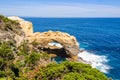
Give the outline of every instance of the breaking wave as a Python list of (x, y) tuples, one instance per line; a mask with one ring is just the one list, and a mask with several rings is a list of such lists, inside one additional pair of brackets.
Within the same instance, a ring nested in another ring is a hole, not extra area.
[(111, 68), (108, 64), (107, 66), (107, 62), (109, 61), (107, 58), (107, 56), (101, 55), (97, 55), (93, 53), (89, 52), (85, 50), (84, 50), (78, 54), (79, 61), (81, 59), (86, 63), (90, 64), (93, 68), (97, 68), (99, 70), (104, 73), (108, 73)]

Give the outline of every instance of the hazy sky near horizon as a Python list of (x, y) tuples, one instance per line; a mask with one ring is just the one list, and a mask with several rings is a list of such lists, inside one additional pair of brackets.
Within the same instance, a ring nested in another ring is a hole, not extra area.
[(32, 17), (120, 17), (120, 0), (1, 0), (0, 3), (0, 14), (6, 15), (10, 16), (9, 15), (21, 16)]

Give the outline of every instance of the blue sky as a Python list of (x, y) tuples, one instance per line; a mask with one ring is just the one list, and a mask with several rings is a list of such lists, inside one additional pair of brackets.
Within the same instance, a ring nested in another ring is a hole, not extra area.
[(32, 17), (120, 17), (120, 0), (1, 0), (0, 3), (0, 14), (7, 15), (21, 16)]

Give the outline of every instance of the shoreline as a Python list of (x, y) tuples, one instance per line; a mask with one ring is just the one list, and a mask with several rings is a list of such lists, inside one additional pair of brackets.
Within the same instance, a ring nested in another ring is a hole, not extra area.
[(86, 50), (82, 50), (84, 49), (80, 50), (80, 53), (78, 55), (78, 61), (83, 63), (91, 65), (93, 68), (96, 68), (102, 72), (107, 74), (112, 67), (106, 64), (110, 61), (107, 59), (107, 56), (94, 54), (92, 51), (92, 53)]

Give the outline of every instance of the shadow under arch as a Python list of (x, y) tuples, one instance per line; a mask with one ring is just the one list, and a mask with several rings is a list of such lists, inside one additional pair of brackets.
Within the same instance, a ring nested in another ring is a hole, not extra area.
[(52, 56), (50, 57), (60, 57), (65, 58), (70, 57), (66, 52), (65, 48), (63, 47), (65, 46), (60, 43), (56, 41), (50, 41), (46, 46), (48, 47), (45, 48), (44, 46), (43, 51), (45, 51), (49, 54), (54, 55)]

